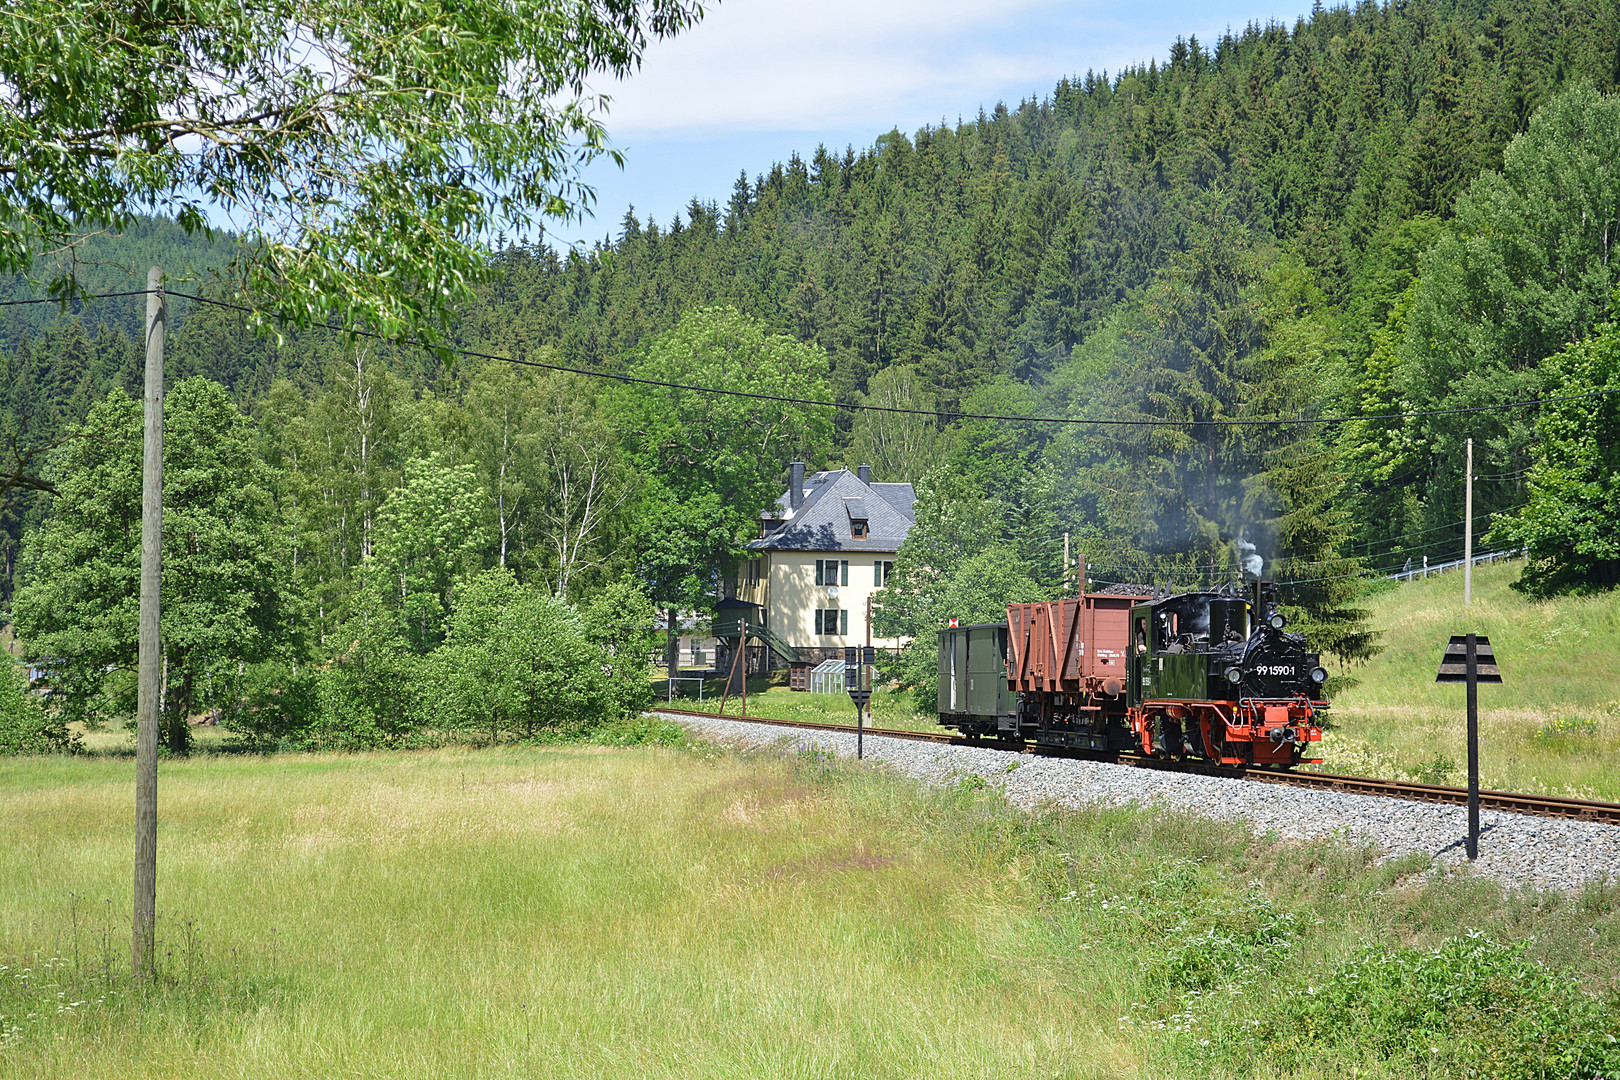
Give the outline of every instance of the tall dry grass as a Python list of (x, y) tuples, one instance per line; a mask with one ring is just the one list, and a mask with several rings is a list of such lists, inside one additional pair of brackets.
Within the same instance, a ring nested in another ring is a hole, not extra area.
[[(1357, 957), (1439, 947), (1466, 927), (1527, 943), (1531, 963), (1562, 973), (1522, 1001), (1492, 998), (1497, 1030), (1546, 1015), (1583, 1038), (1597, 1039), (1620, 1018), (1585, 993), (1620, 988), (1620, 890), (1597, 888), (1575, 900), (1512, 894), (1463, 874), (1430, 879), (1422, 857), (1384, 864), (1353, 846), (1262, 842), (1233, 827), (1155, 810), (1018, 812), (980, 779), (941, 790), (817, 755), (736, 754), (716, 748), (511, 747), (347, 756), (208, 756), (164, 764), (160, 786), (160, 979), (139, 988), (126, 980), (133, 763), (112, 757), (0, 760), (0, 1077), (164, 1077), (968, 1077), (1440, 1076), (1469, 1065), (1472, 1044), (1444, 1031), (1403, 1034), (1457, 1050), (1420, 1065), (1350, 1039), (1300, 1058), (1293, 1042), (1309, 987), (1342, 971)], [(1459, 974), (1486, 984), (1517, 971), (1498, 951), (1467, 962)], [(1415, 1016), (1398, 986), (1366, 1006), (1380, 1016)], [(1510, 1044), (1510, 1063), (1541, 1065), (1541, 1045)], [(1473, 1025), (1471, 1014), (1445, 1014), (1437, 1023)]]

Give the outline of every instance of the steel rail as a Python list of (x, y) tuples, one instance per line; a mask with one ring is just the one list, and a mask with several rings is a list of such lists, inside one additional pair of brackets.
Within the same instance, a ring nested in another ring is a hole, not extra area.
[[(1468, 791), (1464, 788), (1325, 773), (1310, 773), (1214, 765), (1198, 761), (1174, 761), (1131, 752), (1104, 752), (1046, 745), (1026, 740), (982, 739), (947, 733), (868, 728), (866, 735), (961, 746), (985, 748), (1104, 762), (1169, 772), (1178, 772), (1449, 805), (1467, 805)], [(1553, 796), (1482, 790), (1478, 793), (1481, 808), (1545, 817), (1620, 824), (1620, 804)], [(650, 712), (802, 729), (853, 732), (853, 725), (725, 714), (658, 707)]]

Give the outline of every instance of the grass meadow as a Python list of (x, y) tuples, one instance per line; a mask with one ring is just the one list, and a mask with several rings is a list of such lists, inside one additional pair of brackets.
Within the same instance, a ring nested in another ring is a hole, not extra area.
[(1523, 569), (1520, 562), (1476, 567), (1471, 607), (1464, 613), (1461, 574), (1456, 572), (1403, 584), (1376, 594), (1367, 601), (1383, 650), (1372, 660), (1347, 672), (1354, 684), (1336, 695), (1332, 712), (1335, 728), (1326, 745), (1329, 771), (1424, 776), (1443, 783), (1464, 783), (1466, 763), (1465, 689), (1461, 684), (1436, 684), (1434, 678), (1448, 637), (1471, 630), (1489, 637), (1503, 674), (1503, 684), (1479, 687), (1482, 785), (1498, 789), (1565, 794), (1620, 802), (1620, 597), (1610, 595), (1531, 601), (1509, 587)]
[[(980, 780), (941, 790), (818, 756), (691, 747), (508, 747), (324, 756), (201, 753), (160, 767), (160, 979), (141, 987), (127, 982), (133, 761), (116, 755), (0, 760), (0, 1076), (31, 1077), (959, 1077), (1452, 1076), (1579, 1076), (1610, 1067), (1619, 1030), (1620, 892), (1596, 886), (1579, 897), (1515, 895), (1464, 874), (1434, 877), (1420, 859), (1382, 864), (1345, 845), (1267, 842), (1220, 824), (1142, 809), (1023, 814)], [(1437, 1009), (1434, 979), (1450, 988)]]

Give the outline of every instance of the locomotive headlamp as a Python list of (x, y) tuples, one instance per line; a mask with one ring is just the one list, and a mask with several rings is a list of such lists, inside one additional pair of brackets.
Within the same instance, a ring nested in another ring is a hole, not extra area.
[(1269, 619), (1269, 625), (1275, 630), (1282, 630), (1286, 624), (1284, 616), (1279, 612), (1273, 612)]
[(1224, 673), (1227, 680), (1234, 685), (1242, 681), (1242, 672), (1240, 668), (1236, 666), (1231, 666), (1226, 669)]
[(1320, 685), (1324, 684), (1328, 676), (1328, 672), (1323, 668), (1319, 666), (1312, 669), (1310, 673), (1310, 677), (1313, 683)]

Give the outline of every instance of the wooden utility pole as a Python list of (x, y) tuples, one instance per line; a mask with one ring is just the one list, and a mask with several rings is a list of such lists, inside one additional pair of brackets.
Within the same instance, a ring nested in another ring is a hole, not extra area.
[(137, 980), (153, 976), (155, 967), (156, 848), (157, 814), (157, 755), (161, 708), (160, 594), (162, 529), (163, 361), (166, 302), (161, 268), (154, 266), (149, 270), (145, 327), (144, 433), (138, 669), (136, 827), (133, 912), (132, 974)]
[(1471, 602), (1472, 536), (1472, 438), (1466, 439), (1465, 521), (1464, 582), (1464, 593), (1463, 602), (1466, 609)]

